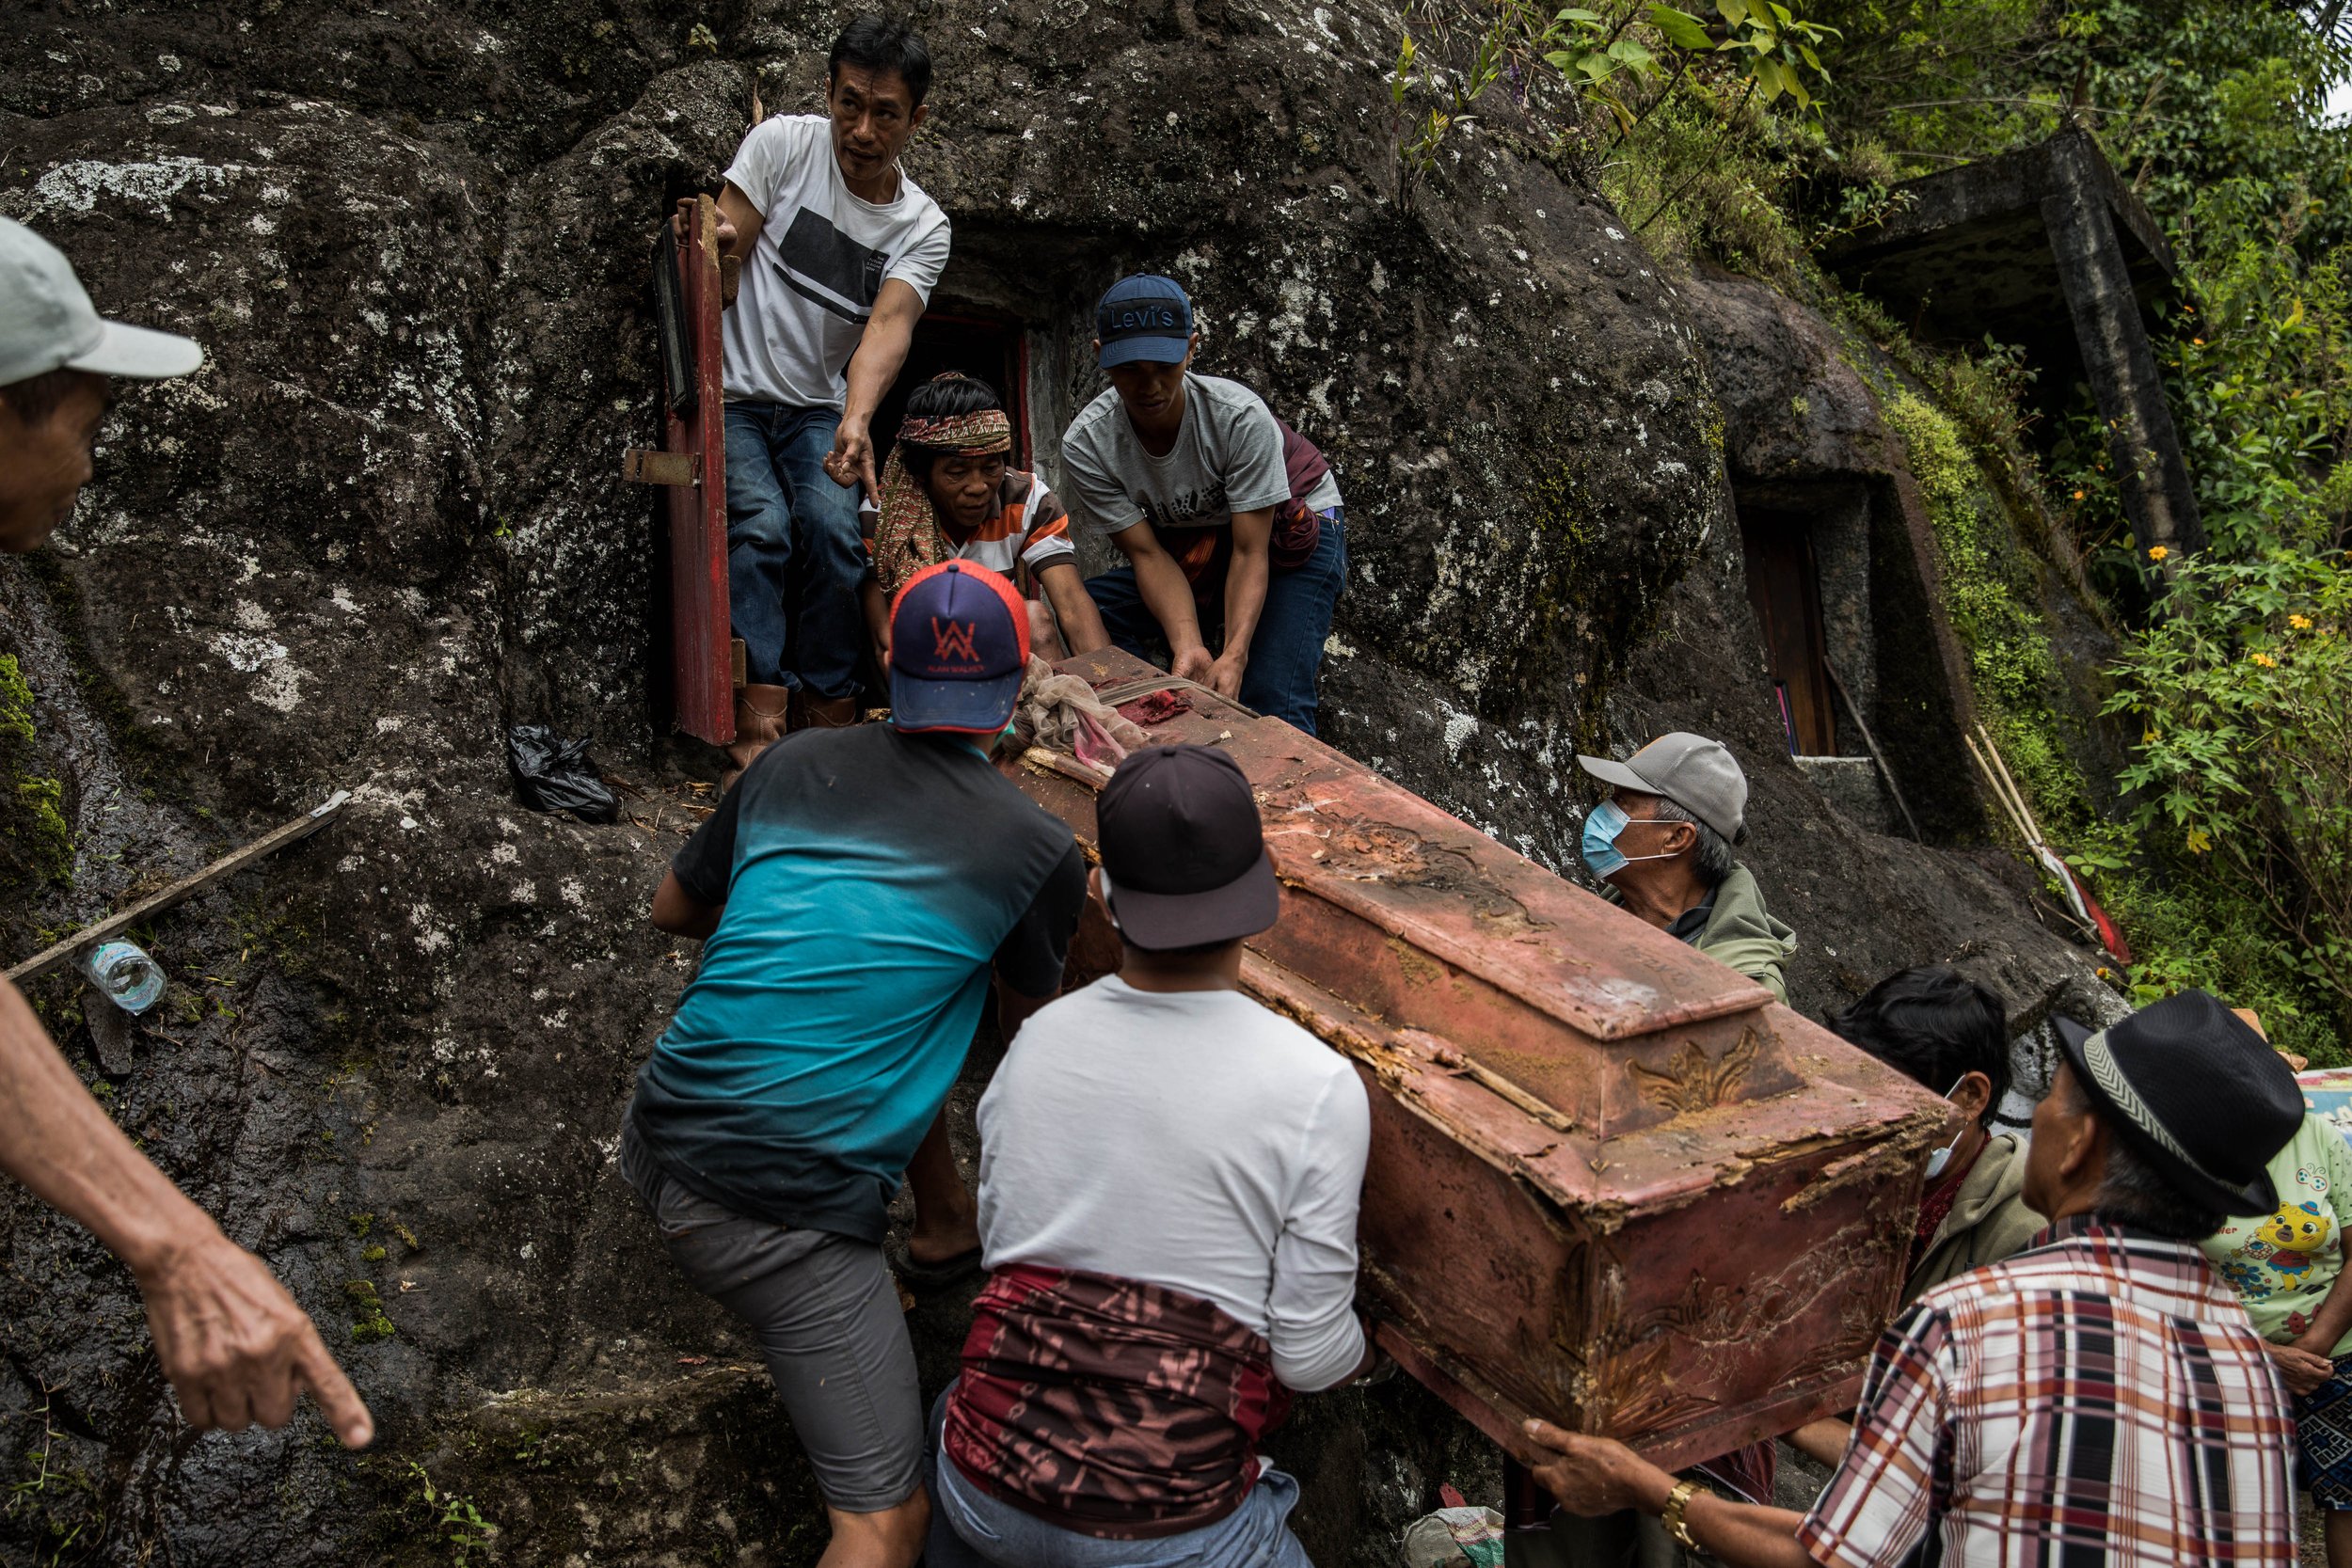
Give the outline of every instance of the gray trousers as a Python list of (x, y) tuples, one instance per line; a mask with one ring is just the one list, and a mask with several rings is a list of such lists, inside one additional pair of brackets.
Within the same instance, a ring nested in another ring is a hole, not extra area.
[(669, 1175), (638, 1137), (632, 1120), (625, 1122), (619, 1154), (620, 1169), (650, 1212), (671, 1257), (692, 1286), (751, 1327), (828, 1505), (849, 1513), (880, 1513), (906, 1502), (921, 1485), (926, 1438), (915, 1361), (896, 1290), (879, 1246), (830, 1232), (793, 1228), (741, 1215), (695, 1194)]

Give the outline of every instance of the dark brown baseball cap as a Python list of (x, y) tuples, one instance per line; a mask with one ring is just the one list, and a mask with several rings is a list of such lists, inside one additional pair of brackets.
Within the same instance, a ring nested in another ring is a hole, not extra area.
[(1279, 884), (1264, 846), (1257, 806), (1248, 779), (1227, 752), (1214, 747), (1172, 745), (1144, 748), (1126, 756), (1101, 792), (1097, 809), (1098, 842), (1106, 904), (1127, 941), (1147, 951), (1186, 948), (1232, 942), (1271, 927), (1279, 917)]

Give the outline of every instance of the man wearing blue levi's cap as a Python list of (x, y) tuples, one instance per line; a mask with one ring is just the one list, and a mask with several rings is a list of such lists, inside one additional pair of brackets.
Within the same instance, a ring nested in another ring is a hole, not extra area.
[(1191, 302), (1180, 284), (1145, 273), (1121, 279), (1098, 303), (1096, 350), (1113, 386), (1080, 411), (1061, 438), (1066, 499), (1118, 546), (1129, 562), (1087, 583), (1113, 641), (1141, 657), (1164, 642), (1172, 672), (1312, 734), (1317, 724), (1317, 682), (1324, 645), (1346, 568), (1343, 501), (1327, 461), (1247, 387), (1190, 371), (1199, 341)]
[(639, 1079), (619, 1157), (687, 1280), (751, 1325), (819, 1483), (834, 1533), (826, 1568), (909, 1568), (920, 1555), (930, 1518), (915, 1361), (883, 1250), (887, 1207), (904, 1176), (916, 1192), (910, 1278), (979, 1257), (976, 1205), (958, 1176), (940, 1117), (996, 977), (1006, 1037), (1055, 994), (1086, 893), (1086, 867), (1068, 827), (1027, 800), (988, 759), (1012, 715), (1028, 653), (1026, 611), (1009, 581), (972, 562), (949, 560), (910, 578), (892, 609), (892, 723), (797, 730), (761, 752), (678, 854), (653, 901), (657, 927), (706, 941), (701, 964)]

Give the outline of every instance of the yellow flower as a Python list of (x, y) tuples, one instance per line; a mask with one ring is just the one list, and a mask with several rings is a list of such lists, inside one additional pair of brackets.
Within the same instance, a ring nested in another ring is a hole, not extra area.
[(2292, 627), (2298, 630), (2306, 630), (2311, 629), (2313, 624), (2310, 618), (2299, 613), (2290, 614), (2289, 623)]
[(2195, 853), (2203, 853), (2209, 851), (2212, 846), (2210, 836), (2202, 829), (2191, 829), (2187, 834), (2185, 842), (2187, 849)]
[(2155, 744), (2157, 737), (2157, 733), (2152, 725), (2144, 729), (2142, 746), (2150, 746)]
[(2072, 499), (2077, 501), (2079, 501), (2085, 499), (2086, 492), (2081, 489), (2074, 489), (2072, 494)]
[(2168, 547), (2161, 545), (2150, 546), (2148, 553), (2150, 561), (2160, 562), (2168, 558), (2169, 551)]
[(2201, 347), (2204, 345), (2204, 341), (2201, 337), (2192, 338), (2192, 345)]
[(2251, 662), (2265, 668), (2277, 668), (2277, 660), (2271, 655), (2262, 652), (2255, 652), (2249, 656)]

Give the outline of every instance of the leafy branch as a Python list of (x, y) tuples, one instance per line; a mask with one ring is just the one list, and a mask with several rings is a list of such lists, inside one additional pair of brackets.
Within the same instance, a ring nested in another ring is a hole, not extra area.
[[(1708, 21), (1672, 5), (1636, 1), (1602, 11), (1573, 5), (1554, 11), (1518, 0), (1467, 7), (1462, 0), (1408, 0), (1402, 13), (1399, 51), (1391, 76), (1392, 102), (1401, 114), (1421, 107), (1400, 148), (1409, 179), (1427, 174), (1448, 135), (1476, 123), (1477, 104), (1500, 86), (1507, 86), (1514, 103), (1524, 108), (1539, 84), (1557, 80), (1580, 102), (1604, 108), (1616, 128), (1608, 150), (1618, 149), (1660, 107), (1679, 94), (1693, 94), (1717, 105), (1727, 92), (1738, 96), (1723, 117), (1726, 129), (1751, 102), (1767, 108), (1784, 102), (1817, 119), (1829, 76), (1817, 50), (1840, 35), (1832, 27), (1802, 19), (1777, 0), (1716, 0)], [(1583, 127), (1562, 127), (1562, 142)]]

